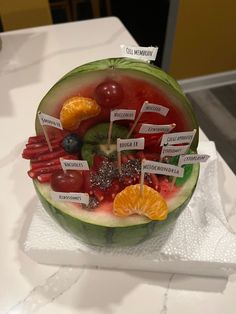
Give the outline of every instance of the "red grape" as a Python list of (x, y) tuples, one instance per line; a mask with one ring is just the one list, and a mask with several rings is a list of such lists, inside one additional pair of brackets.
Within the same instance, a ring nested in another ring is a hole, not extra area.
[(103, 82), (97, 86), (94, 92), (94, 97), (97, 103), (101, 106), (111, 108), (118, 106), (122, 101), (124, 97), (124, 93), (123, 89), (121, 85), (115, 81), (109, 80)]
[(67, 170), (66, 172), (62, 170), (59, 170), (52, 174), (51, 181), (51, 186), (54, 191), (59, 192), (81, 192), (81, 188), (83, 184), (83, 177), (81, 173), (81, 172), (74, 170)]

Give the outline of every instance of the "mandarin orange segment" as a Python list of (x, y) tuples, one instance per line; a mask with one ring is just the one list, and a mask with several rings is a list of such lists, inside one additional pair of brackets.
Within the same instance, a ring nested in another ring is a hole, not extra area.
[(152, 220), (163, 220), (167, 218), (168, 208), (165, 199), (157, 191), (150, 187), (146, 185), (143, 186), (143, 192), (141, 196), (140, 189), (140, 184), (135, 185), (131, 185), (127, 187), (119, 193), (115, 197), (113, 205), (113, 213), (118, 216), (123, 217), (129, 216), (134, 214), (143, 215), (147, 217)]
[(78, 128), (81, 121), (86, 119), (91, 118), (97, 115), (101, 112), (101, 108), (94, 99), (84, 97), (77, 96), (69, 98), (65, 101), (60, 112), (60, 120), (64, 129), (71, 131), (72, 131)]

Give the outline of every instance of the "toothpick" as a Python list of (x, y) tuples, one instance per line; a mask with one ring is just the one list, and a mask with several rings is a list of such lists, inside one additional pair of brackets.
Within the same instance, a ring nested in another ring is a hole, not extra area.
[(164, 146), (165, 147), (164, 145), (161, 150), (160, 159), (159, 161), (162, 162), (163, 160), (162, 151)]
[[(121, 152), (118, 148), (117, 151), (117, 157), (118, 169), (120, 175), (121, 173)], [(118, 138), (117, 141), (117, 146), (118, 146), (120, 138)]]
[[(129, 138), (133, 132), (135, 128), (143, 113), (140, 108), (140, 111), (137, 117), (134, 122), (134, 123), (129, 132), (127, 136), (127, 138)], [(143, 102), (146, 103), (148, 103), (148, 101)]]
[(118, 169), (120, 175), (121, 173), (121, 152), (119, 151), (117, 151), (117, 155)]
[[(176, 126), (176, 124), (174, 123), (172, 123), (172, 127), (169, 131), (169, 132), (164, 133), (167, 134), (171, 132)], [(163, 134), (159, 139), (157, 143), (157, 144), (161, 144), (160, 143), (162, 139)]]
[(49, 138), (49, 137), (46, 130), (45, 126), (41, 123), (41, 121), (40, 117), (41, 111), (38, 111), (38, 115), (41, 126), (46, 140), (50, 153), (51, 152), (53, 151)]
[(65, 173), (66, 175), (66, 169), (65, 169), (62, 161), (65, 159), (62, 157), (59, 158), (64, 174)]
[(170, 193), (172, 191), (176, 182), (177, 177), (173, 177), (172, 182), (171, 180)]
[(140, 195), (143, 196), (144, 181), (145, 172), (143, 170), (143, 164), (145, 160), (146, 159), (142, 159), (141, 169), (140, 182)]
[[(177, 177), (173, 177), (171, 183), (170, 191), (172, 191), (174, 186), (176, 182)], [(178, 166), (180, 166), (181, 168), (182, 164), (180, 164), (180, 159), (178, 162)], [(190, 148), (191, 143), (190, 145), (188, 145)]]
[(195, 129), (193, 130), (194, 134), (192, 140), (189, 144), (189, 148), (190, 147), (193, 141), (197, 130)]
[(110, 121), (108, 134), (108, 138), (107, 149), (110, 150), (111, 138), (112, 135), (113, 121)]

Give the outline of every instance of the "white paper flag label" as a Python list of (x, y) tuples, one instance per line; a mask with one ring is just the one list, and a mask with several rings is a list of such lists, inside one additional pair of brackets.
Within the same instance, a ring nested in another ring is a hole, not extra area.
[(184, 168), (181, 168), (181, 167), (168, 164), (164, 163), (147, 160), (143, 160), (142, 165), (142, 170), (143, 172), (160, 174), (163, 175), (179, 177), (183, 177), (184, 173)]
[(123, 57), (127, 57), (135, 59), (138, 59), (146, 61), (153, 61), (155, 60), (157, 55), (158, 49), (157, 47), (149, 47), (131, 46), (127, 46), (122, 44), (121, 46), (120, 44), (121, 50), (121, 52)]
[(162, 158), (166, 156), (175, 156), (185, 154), (188, 149), (189, 149), (189, 145), (179, 146), (172, 146), (168, 145), (170, 146), (163, 146), (162, 149), (161, 154), (161, 158)]
[(110, 121), (123, 120), (134, 120), (135, 118), (136, 110), (120, 109), (115, 109), (117, 110), (112, 110), (110, 114)]
[(162, 139), (160, 145), (160, 146), (172, 144), (183, 144), (183, 143), (187, 144), (191, 143), (194, 138), (196, 131), (197, 130), (193, 130), (193, 131), (184, 132), (180, 132), (167, 134), (163, 134)]
[(176, 126), (172, 124), (164, 125), (146, 124), (142, 124), (139, 130), (139, 133), (147, 134), (162, 133), (168, 133)]
[(142, 114), (144, 112), (149, 112), (158, 113), (163, 116), (166, 116), (169, 111), (169, 108), (163, 106), (158, 104), (148, 103), (149, 102), (144, 102), (143, 106), (142, 106), (141, 110)]
[(190, 164), (206, 162), (210, 156), (205, 154), (189, 154), (187, 155), (183, 155), (179, 157), (179, 160), (178, 165), (181, 166), (185, 164)]
[(177, 166), (171, 165), (156, 161), (147, 160), (143, 160), (142, 165), (142, 171), (152, 173), (162, 174), (162, 175), (178, 177), (183, 177), (184, 173), (184, 168), (179, 167)]
[(60, 120), (56, 118), (49, 115), (45, 114), (41, 112), (38, 112), (38, 114), (39, 120), (41, 125), (46, 125), (54, 127), (62, 130), (63, 128)]
[(76, 192), (71, 193), (59, 192), (51, 191), (51, 197), (56, 201), (69, 202), (80, 203), (88, 205), (89, 203), (89, 195), (86, 193), (74, 193)]
[(117, 151), (120, 152), (124, 150), (140, 150), (144, 149), (144, 138), (137, 138), (133, 139), (117, 139)]
[(89, 170), (88, 162), (85, 160), (72, 160), (60, 158), (61, 165), (63, 170)]

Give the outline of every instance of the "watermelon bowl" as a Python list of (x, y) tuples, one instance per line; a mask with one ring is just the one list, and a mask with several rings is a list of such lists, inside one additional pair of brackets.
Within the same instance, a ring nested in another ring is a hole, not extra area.
[[(63, 125), (63, 130), (50, 126), (42, 127), (36, 114), (35, 123), (36, 135), (30, 137), (23, 152), (22, 157), (30, 160), (30, 169), (27, 174), (32, 178), (36, 192), (43, 207), (52, 218), (65, 230), (86, 244), (112, 247), (133, 246), (159, 234), (164, 227), (175, 221), (190, 200), (198, 181), (199, 165), (184, 165), (184, 177), (176, 179), (174, 185), (171, 177), (155, 174), (146, 174), (144, 178), (144, 194), (138, 196), (142, 159), (160, 162), (160, 143), (163, 133), (140, 133), (140, 128), (143, 124), (160, 125), (173, 125), (174, 129), (170, 133), (196, 130), (196, 134), (187, 153), (196, 152), (198, 143), (198, 124), (193, 109), (176, 81), (156, 66), (140, 61), (124, 58), (112, 58), (92, 62), (78, 67), (65, 75), (50, 89), (40, 103), (37, 111), (59, 119)], [(168, 109), (168, 114), (164, 115), (153, 112), (143, 112), (135, 126), (133, 120), (121, 119), (114, 121), (111, 129), (110, 118), (111, 110), (136, 110), (136, 118), (145, 102), (152, 104), (158, 104)], [(128, 137), (133, 138), (144, 138), (145, 144), (142, 150), (126, 150), (122, 152), (119, 172), (117, 159), (116, 142), (118, 138), (124, 139)], [(87, 205), (71, 201), (55, 200), (52, 196), (52, 191), (68, 193), (85, 193), (90, 197)], [(72, 170), (62, 171), (61, 158), (68, 160), (85, 160), (90, 168), (84, 171)], [(178, 156), (165, 158), (162, 162), (177, 165)], [(45, 128), (53, 150), (49, 150), (44, 134)], [(109, 131), (110, 129), (110, 142), (108, 146)], [(128, 135), (133, 127), (132, 135)]]

